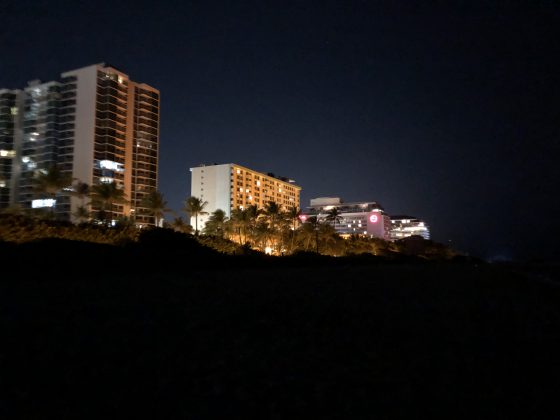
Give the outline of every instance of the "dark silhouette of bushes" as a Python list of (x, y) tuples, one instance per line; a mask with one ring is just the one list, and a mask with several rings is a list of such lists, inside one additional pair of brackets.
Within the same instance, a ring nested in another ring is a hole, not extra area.
[(245, 255), (251, 252), (250, 247), (240, 245), (237, 243), (225, 238), (218, 236), (204, 235), (197, 238), (199, 242), (203, 245), (213, 249), (221, 253), (231, 255)]
[[(51, 238), (123, 246), (136, 243), (139, 247), (150, 248), (170, 252), (187, 251), (211, 255), (211, 253), (201, 250), (201, 245), (207, 250), (222, 254), (233, 255), (261, 255), (259, 251), (253, 250), (249, 244), (242, 245), (219, 236), (202, 235), (197, 237), (189, 234), (166, 228), (151, 228), (137, 229), (132, 223), (122, 223), (112, 227), (91, 223), (73, 224), (69, 222), (2, 213), (0, 217), (0, 241), (16, 243), (23, 243)], [(365, 254), (374, 255), (390, 261), (405, 261), (411, 259), (406, 257), (417, 257), (429, 260), (451, 260), (459, 254), (444, 245), (429, 241), (417, 236), (391, 242), (380, 239), (355, 236), (345, 240), (337, 236), (336, 240), (326, 241), (320, 248), (320, 253), (327, 256), (348, 257)], [(296, 251), (297, 259), (306, 254), (315, 254), (314, 252)]]
[(87, 223), (76, 225), (69, 222), (62, 221), (38, 219), (17, 215), (0, 215), (0, 240), (8, 242), (21, 243), (50, 238), (54, 238), (105, 244), (121, 245), (135, 241), (138, 233), (137, 229), (133, 227), (109, 227)]
[(430, 240), (426, 240), (420, 236), (410, 236), (412, 237), (404, 238), (394, 242), (398, 251), (405, 255), (412, 255), (434, 260), (446, 260), (451, 259), (458, 255), (458, 253), (442, 244), (440, 244)]

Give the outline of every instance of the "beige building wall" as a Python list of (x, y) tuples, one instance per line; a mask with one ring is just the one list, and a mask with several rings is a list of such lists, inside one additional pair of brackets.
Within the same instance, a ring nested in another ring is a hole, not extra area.
[(244, 167), (240, 165), (232, 164), (231, 201), (231, 208), (245, 208), (250, 205), (257, 205), (258, 208), (264, 208), (268, 202), (273, 201), (280, 205), (285, 211), (291, 207), (300, 208), (300, 194), (301, 188), (294, 183), (287, 181)]
[[(61, 77), (66, 77), (73, 76), (77, 77), (76, 102), (76, 110), (74, 122), (75, 126), (74, 142), (73, 167), (72, 175), (75, 180), (81, 182), (86, 183), (91, 186), (93, 182), (94, 146), (96, 115), (97, 79), (97, 75), (98, 65), (93, 65), (80, 69), (62, 73)], [(75, 213), (83, 201), (76, 197), (71, 197), (71, 213)]]

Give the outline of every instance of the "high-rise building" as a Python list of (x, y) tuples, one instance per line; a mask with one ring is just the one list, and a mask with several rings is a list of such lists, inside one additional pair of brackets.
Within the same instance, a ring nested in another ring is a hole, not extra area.
[[(210, 214), (217, 209), (224, 210), (227, 217), (231, 217), (232, 210), (237, 208), (242, 209), (254, 204), (259, 208), (264, 208), (268, 202), (273, 201), (286, 210), (292, 207), (299, 208), (301, 187), (295, 184), (293, 180), (283, 177), (278, 177), (271, 173), (263, 173), (232, 163), (225, 164), (203, 165), (191, 169), (191, 195), (199, 198), (208, 203), (204, 210), (209, 214), (200, 216), (198, 223), (199, 229), (203, 228)], [(191, 225), (195, 225), (194, 219), (191, 217)]]
[(69, 219), (83, 202), (68, 191), (58, 194), (55, 201), (38, 197), (35, 187), (37, 173), (56, 165), (65, 173), (69, 174), (77, 181), (91, 185), (113, 183), (124, 191), (127, 200), (126, 204), (114, 204), (109, 216), (112, 220), (122, 216), (135, 218), (137, 224), (150, 224), (155, 221), (141, 205), (142, 200), (149, 191), (157, 188), (157, 170), (159, 150), (159, 120), (160, 98), (158, 90), (146, 84), (134, 82), (122, 71), (102, 63), (63, 73), (58, 80), (45, 83), (33, 81), (22, 91), (0, 91), (0, 127), (8, 114), (14, 118), (13, 127), (21, 127), (21, 135), (11, 134), (12, 141), (0, 137), (2, 149), (12, 156), (10, 204), (18, 203), (25, 208), (55, 205), (55, 212), (59, 218)]
[[(311, 217), (316, 217), (319, 222), (324, 223), (330, 223), (335, 229), (337, 233), (344, 237), (352, 235), (360, 235), (379, 238), (387, 240), (390, 238), (390, 219), (381, 206), (376, 202), (354, 202), (346, 203), (337, 197), (323, 197), (321, 198), (311, 199), (310, 204), (300, 216), (300, 220), (305, 223)], [(339, 220), (335, 221), (329, 221), (328, 215), (333, 209), (337, 209)]]
[(412, 216), (399, 215), (397, 216), (391, 216), (391, 239), (396, 240), (414, 236), (420, 236), (427, 240), (430, 240), (430, 233), (429, 228), (426, 223), (422, 220)]
[(16, 158), (16, 146), (20, 143), (21, 131), (19, 112), (22, 107), (22, 92), (18, 90), (14, 90), (0, 89), (0, 209), (6, 207), (15, 202), (14, 192), (17, 180), (16, 174), (19, 172), (19, 162)]

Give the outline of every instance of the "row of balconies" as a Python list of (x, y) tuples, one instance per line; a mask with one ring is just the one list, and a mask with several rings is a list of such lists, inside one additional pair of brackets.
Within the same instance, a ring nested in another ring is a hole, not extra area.
[(139, 110), (137, 109), (136, 111), (136, 115), (140, 117), (143, 117), (152, 120), (159, 120), (159, 116), (158, 113), (145, 111), (146, 110)]
[(115, 113), (120, 116), (126, 118), (127, 112), (126, 113), (126, 108), (122, 107), (117, 107), (116, 105), (112, 104), (103, 103), (97, 102), (96, 105), (96, 110), (101, 112), (105, 112), (107, 111)]
[(159, 106), (148, 105), (148, 104), (140, 102), (135, 102), (135, 109), (137, 109), (140, 111), (145, 111), (153, 113), (159, 113)]
[(118, 115), (116, 113), (109, 111), (97, 111), (96, 114), (96, 119), (99, 121), (113, 121), (120, 124), (125, 125), (126, 125), (126, 118)]
[(143, 133), (156, 136), (158, 135), (158, 130), (153, 128), (141, 126), (137, 124), (134, 125), (135, 134), (138, 135), (138, 134)]

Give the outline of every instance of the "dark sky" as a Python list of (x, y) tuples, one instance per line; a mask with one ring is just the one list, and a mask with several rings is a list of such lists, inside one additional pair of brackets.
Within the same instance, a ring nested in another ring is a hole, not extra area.
[(61, 72), (99, 62), (111, 63), (133, 78), (159, 88), (162, 94), (160, 187), (172, 207), (178, 210), (190, 191), (189, 167), (202, 163), (235, 163), (293, 178), (303, 187), (302, 200), (304, 207), (313, 196), (339, 196), (348, 201), (379, 201), (390, 214), (411, 214), (425, 219), (431, 226), (433, 238), (483, 257), (551, 257), (558, 254), (556, 243), (560, 230), (560, 207), (558, 203), (560, 140), (559, 74), (560, 40), (560, 5), (557, 1), (497, 2), (429, 2), (389, 1), (255, 2), (75, 1), (4, 1), (0, 2), (0, 87), (23, 87), (29, 79), (55, 79)]

